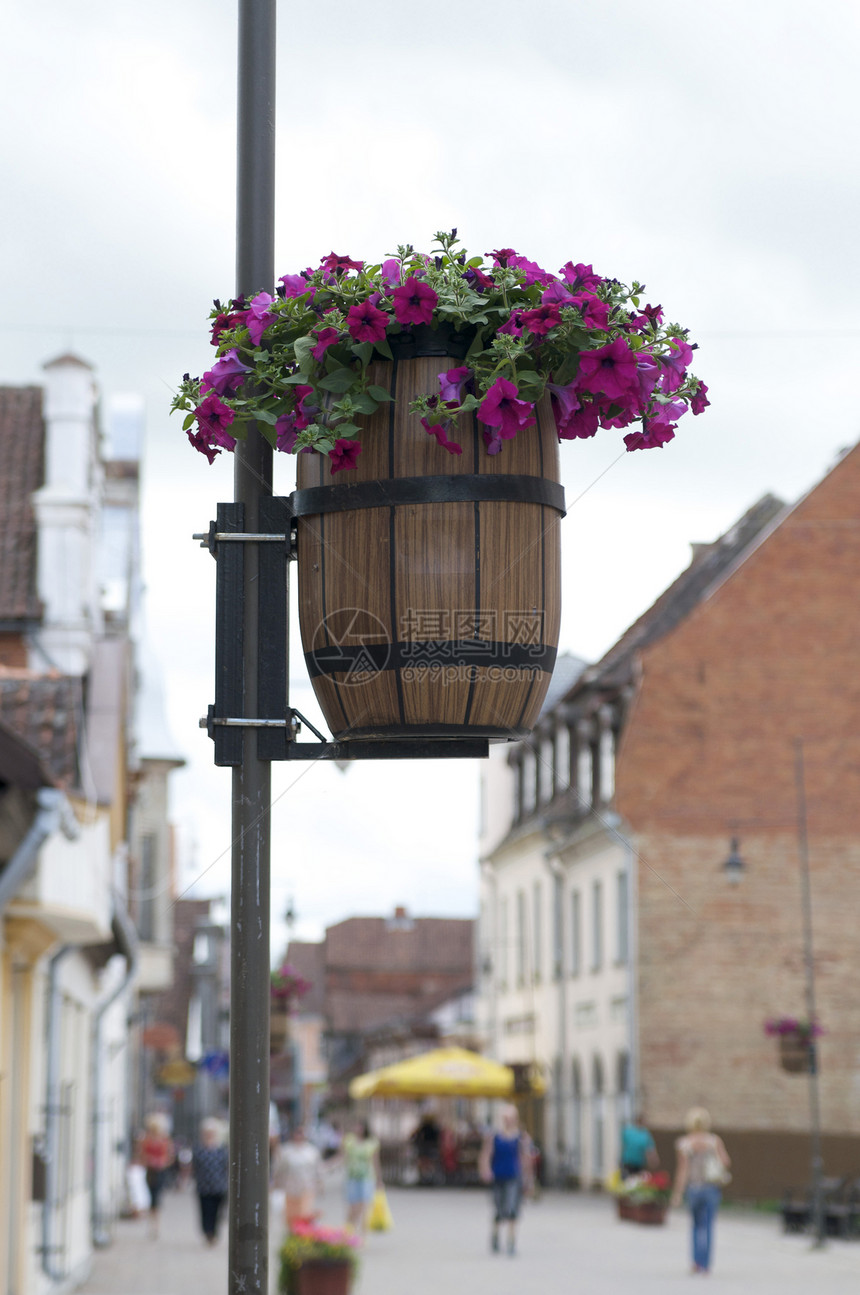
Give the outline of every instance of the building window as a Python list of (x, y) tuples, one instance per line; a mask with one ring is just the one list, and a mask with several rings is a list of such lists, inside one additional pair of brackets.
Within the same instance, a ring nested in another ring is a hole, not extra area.
[(571, 1163), (573, 1172), (580, 1173), (582, 1165), (582, 1090), (581, 1069), (578, 1059), (573, 1058), (571, 1064), (571, 1088), (572, 1092), (571, 1113)]
[(554, 742), (551, 736), (541, 741), (538, 751), (538, 794), (540, 803), (544, 804), (552, 800), (554, 793)]
[(574, 890), (571, 895), (571, 939), (570, 943), (571, 961), (571, 976), (577, 976), (581, 973), (582, 957), (581, 905), (581, 899), (579, 890)]
[(605, 1168), (605, 1123), (603, 1066), (600, 1058), (595, 1056), (593, 1060), (592, 1089), (592, 1178), (602, 1179)]
[(527, 929), (526, 898), (525, 891), (519, 890), (516, 897), (517, 903), (516, 959), (516, 968), (517, 986), (522, 987), (526, 982), (526, 949)]
[(509, 927), (508, 920), (508, 899), (506, 895), (500, 900), (499, 919), (499, 934), (497, 954), (499, 973), (499, 988), (504, 991), (508, 986), (508, 969), (509, 965), (508, 954)]
[(553, 978), (558, 979), (563, 975), (564, 951), (563, 906), (564, 897), (563, 886), (563, 878), (559, 875), (554, 875), (553, 882)]
[(615, 770), (615, 752), (616, 736), (612, 728), (607, 725), (601, 729), (599, 745), (599, 759), (601, 800), (608, 803), (614, 794)]
[(603, 963), (603, 890), (601, 881), (594, 881), (592, 889), (592, 961), (591, 968), (593, 972), (599, 971)]
[(540, 882), (535, 882), (533, 886), (533, 978), (537, 983), (542, 979), (543, 963), (543, 935), (542, 886)]
[(616, 882), (616, 893), (617, 903), (616, 908), (617, 928), (616, 932), (617, 946), (617, 963), (626, 965), (629, 955), (629, 927), (628, 876), (625, 870), (617, 873)]
[(580, 810), (585, 813), (592, 807), (593, 776), (592, 763), (592, 750), (585, 734), (579, 736), (577, 759), (577, 787), (576, 787)]
[(557, 730), (555, 744), (555, 772), (554, 781), (556, 793), (565, 790), (570, 786), (571, 777), (570, 772), (571, 746), (570, 739), (570, 731), (567, 725), (562, 724)]
[(155, 922), (156, 872), (156, 843), (154, 834), (146, 834), (141, 839), (140, 887), (138, 909), (138, 932), (140, 939), (146, 942), (152, 942), (156, 939)]
[(536, 802), (536, 770), (535, 755), (532, 750), (526, 749), (523, 756), (522, 767), (522, 805), (523, 817), (534, 811)]

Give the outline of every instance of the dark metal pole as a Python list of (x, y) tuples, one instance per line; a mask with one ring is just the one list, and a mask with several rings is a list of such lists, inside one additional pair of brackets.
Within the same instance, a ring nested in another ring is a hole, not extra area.
[[(797, 804), (797, 831), (801, 886), (801, 901), (803, 924), (806, 1007), (810, 1030), (814, 1027), (816, 1016), (812, 916), (803, 745), (801, 738), (795, 739), (795, 773)], [(817, 1048), (815, 1037), (811, 1033), (808, 1045), (808, 1063), (811, 1143), (812, 1203), (813, 1226), (816, 1246), (823, 1246), (825, 1238), (822, 1186), (823, 1163), (821, 1139), (820, 1101), (818, 1077)]]
[[(229, 1294), (268, 1295), (270, 888), (270, 764), (258, 759), (256, 731), (245, 729), (241, 762), (233, 771), (233, 820), (231, 934)], [(247, 295), (274, 290), (275, 50), (276, 0), (239, 0), (237, 175), (237, 293)], [(245, 529), (257, 533), (260, 501), (272, 495), (272, 450), (255, 428), (236, 446), (234, 488), (236, 504), (243, 507)], [(258, 667), (258, 545), (243, 543), (244, 577), (243, 717), (257, 715)]]

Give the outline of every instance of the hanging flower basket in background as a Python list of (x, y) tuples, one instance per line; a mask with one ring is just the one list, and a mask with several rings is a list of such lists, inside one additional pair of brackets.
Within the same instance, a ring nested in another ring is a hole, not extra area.
[(308, 1219), (297, 1219), (292, 1221), (290, 1233), (280, 1249), (279, 1291), (284, 1295), (348, 1295), (357, 1269), (360, 1240), (355, 1233), (344, 1229), (317, 1225)]
[(793, 1017), (772, 1018), (765, 1022), (765, 1033), (778, 1039), (780, 1065), (787, 1073), (808, 1073), (810, 1065), (810, 1045), (812, 1040), (823, 1033), (822, 1028), (815, 1022)]
[(293, 512), (298, 518), (298, 575), (302, 643), (317, 699), (335, 737), (522, 737), (531, 730), (546, 694), (556, 655), (560, 617), (560, 532), (565, 500), (559, 482), (558, 441), (594, 436), (599, 429), (621, 429), (627, 451), (662, 447), (674, 437), (679, 418), (706, 408), (708, 388), (688, 371), (694, 348), (681, 325), (665, 322), (662, 307), (642, 303), (642, 285), (626, 286), (571, 260), (554, 274), (507, 247), (473, 258), (460, 248), (455, 231), (439, 234), (429, 256), (405, 245), (377, 266), (330, 253), (317, 269), (281, 277), (278, 292), (214, 304), (211, 336), (219, 357), (202, 379), (186, 375), (174, 401), (192, 445), (211, 461), (255, 425), (276, 450), (300, 454)]

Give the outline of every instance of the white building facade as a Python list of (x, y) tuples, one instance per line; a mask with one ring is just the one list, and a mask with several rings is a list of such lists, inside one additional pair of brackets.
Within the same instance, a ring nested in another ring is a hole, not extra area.
[(582, 661), (561, 656), (540, 721), (530, 739), (510, 746), (492, 746), (482, 785), (479, 1028), (488, 1054), (509, 1065), (538, 1065), (547, 1085), (546, 1098), (535, 1114), (533, 1134), (542, 1146), (547, 1179), (561, 1184), (600, 1185), (617, 1163), (620, 1124), (632, 1109), (636, 1067), (634, 947), (634, 873), (631, 853), (612, 809), (615, 744), (621, 721), (618, 698), (585, 714), (573, 712), (564, 699), (583, 670)]

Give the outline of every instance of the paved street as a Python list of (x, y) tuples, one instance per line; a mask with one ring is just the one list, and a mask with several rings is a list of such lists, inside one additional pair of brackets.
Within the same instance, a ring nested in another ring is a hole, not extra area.
[[(666, 1226), (651, 1228), (616, 1221), (608, 1199), (551, 1193), (526, 1207), (521, 1225), (519, 1254), (513, 1258), (488, 1252), (488, 1201), (481, 1191), (399, 1190), (390, 1193), (395, 1230), (368, 1238), (355, 1295), (437, 1295), (466, 1291), (471, 1295), (523, 1295), (524, 1290), (566, 1295), (656, 1295), (687, 1290), (695, 1279), (689, 1275), (686, 1216), (678, 1211)], [(196, 1291), (227, 1295), (227, 1244), (225, 1231), (215, 1249), (205, 1247), (199, 1233), (195, 1196), (188, 1192), (165, 1195), (160, 1241), (148, 1240), (146, 1220), (119, 1221), (113, 1246), (97, 1254), (91, 1279), (81, 1289), (82, 1295), (189, 1295)], [(860, 1242), (831, 1241), (822, 1252), (811, 1251), (808, 1238), (782, 1236), (775, 1218), (724, 1210), (718, 1220), (715, 1271), (707, 1280), (707, 1289), (716, 1295), (726, 1292), (761, 1295), (806, 1295), (810, 1289), (822, 1289), (829, 1295), (855, 1295), (860, 1281)], [(338, 1184), (331, 1182), (323, 1202), (326, 1222), (341, 1222), (343, 1214)], [(273, 1254), (269, 1295), (277, 1295), (277, 1264)], [(272, 1240), (276, 1251), (280, 1225), (273, 1217)]]

